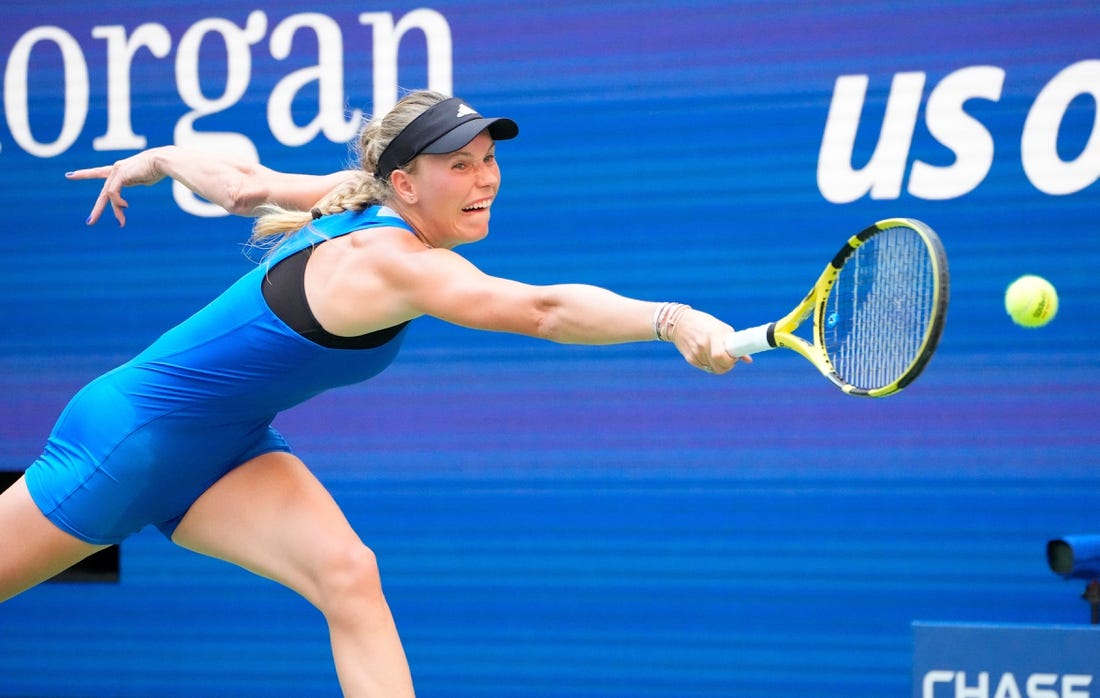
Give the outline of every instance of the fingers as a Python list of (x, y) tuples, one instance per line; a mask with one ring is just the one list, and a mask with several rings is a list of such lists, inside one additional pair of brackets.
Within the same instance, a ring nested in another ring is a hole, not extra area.
[(118, 221), (120, 227), (124, 227), (126, 223), (125, 210), (128, 206), (128, 202), (125, 201), (118, 192), (115, 192), (111, 198), (112, 209), (115, 217)]
[(125, 210), (128, 206), (128, 202), (122, 197), (119, 188), (111, 188), (110, 182), (104, 184), (89, 216), (86, 221), (86, 225), (93, 225), (99, 220), (108, 203), (110, 203), (113, 213), (121, 228), (126, 224)]
[(711, 364), (703, 366), (701, 370), (717, 375), (725, 374), (731, 371), (738, 362), (748, 363), (752, 363), (752, 358), (747, 356), (731, 359), (720, 359), (715, 361)]
[(81, 169), (65, 173), (65, 178), (74, 180), (95, 179), (104, 179), (109, 176), (113, 167), (112, 165)]
[(732, 356), (727, 352), (725, 339), (733, 332), (733, 328), (709, 314), (691, 309), (681, 317), (673, 340), (684, 357), (690, 364), (703, 371), (717, 375), (729, 373), (739, 361), (752, 363), (751, 356)]
[(727, 373), (732, 370), (739, 361), (744, 361), (751, 364), (751, 357), (731, 357), (723, 351), (718, 353), (714, 353), (708, 356), (704, 356), (697, 366), (704, 371), (716, 375), (721, 375)]
[(73, 180), (98, 179), (104, 179), (105, 181), (86, 221), (86, 225), (93, 225), (100, 219), (109, 202), (116, 220), (122, 228), (126, 223), (125, 210), (128, 206), (128, 202), (121, 196), (121, 190), (123, 183), (120, 162), (113, 165), (87, 168), (65, 173), (66, 178)]
[(706, 344), (699, 344), (685, 352), (685, 357), (691, 365), (705, 372), (717, 375), (721, 375), (730, 372), (739, 360), (752, 360), (747, 357), (732, 357), (724, 351), (714, 351)]
[(703, 371), (716, 375), (722, 375), (732, 370), (738, 362), (752, 363), (752, 356), (731, 356), (725, 349), (725, 338), (732, 329), (723, 324), (716, 329), (693, 341), (685, 338), (682, 345), (678, 344), (681, 351), (690, 364)]
[(105, 185), (98, 196), (91, 212), (86, 221), (86, 225), (93, 225), (98, 221), (108, 201), (108, 193)]

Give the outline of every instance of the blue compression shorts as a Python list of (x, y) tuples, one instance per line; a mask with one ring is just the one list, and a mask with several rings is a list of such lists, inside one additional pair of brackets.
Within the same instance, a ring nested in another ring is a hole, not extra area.
[(267, 452), (290, 450), (284, 438), (271, 426), (262, 426), (247, 434), (231, 424), (215, 429), (210, 421), (197, 432), (192, 420), (125, 407), (109, 373), (83, 388), (66, 407), (42, 455), (26, 473), (27, 486), (40, 510), (58, 527), (76, 537), (93, 544), (116, 544), (145, 525), (153, 524), (169, 539), (191, 505), (205, 490), (233, 468)]

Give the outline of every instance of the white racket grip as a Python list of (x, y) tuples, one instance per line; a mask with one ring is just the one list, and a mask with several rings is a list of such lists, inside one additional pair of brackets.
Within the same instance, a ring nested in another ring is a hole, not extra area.
[(727, 337), (725, 341), (727, 353), (733, 357), (738, 357), (750, 355), (775, 348), (769, 341), (770, 330), (775, 323), (770, 323), (737, 331)]

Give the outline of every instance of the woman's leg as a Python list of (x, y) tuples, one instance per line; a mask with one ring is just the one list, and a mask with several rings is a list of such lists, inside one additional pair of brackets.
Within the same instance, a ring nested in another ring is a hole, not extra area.
[(317, 607), (327, 618), (337, 672), (345, 696), (379, 698), (412, 697), (413, 689), (408, 664), (390, 611), (383, 595), (377, 564), (372, 552), (363, 544), (327, 491), (298, 458), (288, 453), (275, 452), (258, 457), (233, 470), (207, 490), (191, 507), (173, 534), (173, 541), (186, 548), (233, 563), (297, 591)]
[(43, 515), (30, 496), (23, 477), (0, 494), (0, 603), (58, 574), (95, 552), (108, 546), (90, 544), (74, 537), (58, 528)]

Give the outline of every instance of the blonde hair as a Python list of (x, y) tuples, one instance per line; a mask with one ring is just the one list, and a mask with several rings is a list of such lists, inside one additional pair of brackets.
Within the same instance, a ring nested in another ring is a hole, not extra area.
[[(372, 118), (362, 128), (354, 145), (354, 153), (359, 165), (359, 176), (330, 192), (310, 211), (289, 210), (273, 204), (261, 206), (261, 213), (254, 223), (250, 242), (253, 246), (273, 249), (321, 215), (331, 214), (351, 210), (361, 211), (370, 206), (388, 201), (393, 193), (390, 183), (376, 178), (374, 174), (379, 159), (388, 144), (414, 120), (432, 106), (449, 97), (435, 91), (421, 90), (408, 93), (385, 116)], [(415, 165), (415, 160), (402, 169), (411, 171)]]

